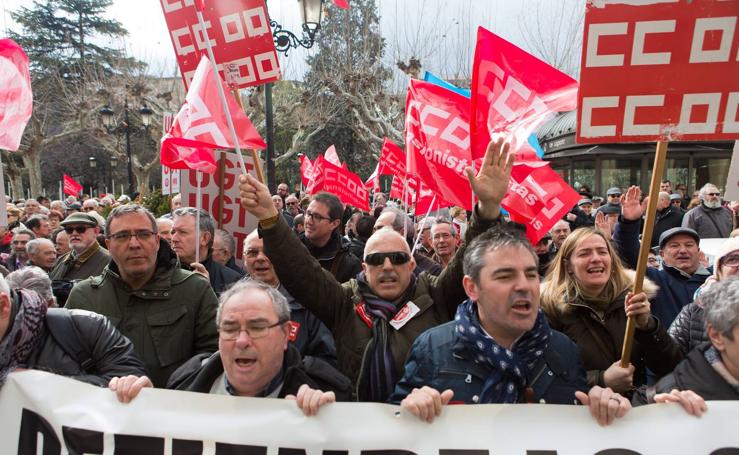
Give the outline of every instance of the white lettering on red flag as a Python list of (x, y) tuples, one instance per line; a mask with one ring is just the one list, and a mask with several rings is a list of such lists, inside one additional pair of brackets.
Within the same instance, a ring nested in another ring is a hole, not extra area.
[(669, 140), (702, 141), (735, 139), (739, 137), (739, 8), (739, 0), (712, 0), (663, 2), (656, 1), (627, 4), (611, 1), (588, 1), (585, 18), (578, 112), (577, 142), (588, 143)]
[[(226, 68), (235, 74), (234, 81), (239, 88), (254, 86), (276, 81), (280, 78), (280, 70), (266, 6), (264, 0), (214, 0), (205, 2), (203, 13), (206, 28), (220, 73)], [(207, 47), (196, 14), (196, 8), (192, 0), (160, 0), (181, 73), (187, 88)], [(224, 73), (223, 79), (228, 80)]]

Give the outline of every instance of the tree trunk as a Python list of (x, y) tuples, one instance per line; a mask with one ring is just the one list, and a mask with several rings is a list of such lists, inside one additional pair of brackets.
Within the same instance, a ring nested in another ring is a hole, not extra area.
[(143, 195), (149, 193), (150, 173), (151, 169), (146, 166), (134, 166), (133, 171), (135, 179), (135, 184), (136, 190)]
[(40, 149), (36, 148), (29, 148), (26, 152), (21, 155), (23, 160), (24, 165), (28, 172), (29, 178), (29, 182), (32, 198), (41, 195), (42, 182), (40, 164)]

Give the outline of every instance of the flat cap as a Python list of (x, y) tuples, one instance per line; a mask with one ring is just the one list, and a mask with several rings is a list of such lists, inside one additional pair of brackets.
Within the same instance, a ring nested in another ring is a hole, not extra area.
[(667, 230), (663, 232), (660, 236), (659, 241), (659, 245), (660, 249), (664, 248), (664, 244), (673, 236), (681, 234), (688, 235), (694, 238), (695, 241), (699, 243), (700, 242), (700, 238), (696, 231), (690, 228), (684, 227), (676, 227)]
[(77, 212), (70, 215), (59, 224), (63, 226), (79, 224), (87, 225), (95, 227), (99, 225), (97, 221), (94, 217), (82, 212)]

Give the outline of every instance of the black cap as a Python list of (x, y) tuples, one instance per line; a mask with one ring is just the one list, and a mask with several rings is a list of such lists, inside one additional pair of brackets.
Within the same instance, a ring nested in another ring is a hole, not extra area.
[(603, 205), (598, 208), (598, 212), (600, 212), (604, 214), (605, 215), (616, 214), (620, 214), (621, 212), (621, 206), (618, 204), (607, 204)]
[(699, 243), (700, 242), (700, 238), (696, 231), (690, 228), (684, 227), (676, 227), (667, 230), (663, 232), (660, 236), (659, 241), (659, 245), (660, 249), (664, 248), (664, 244), (673, 236), (681, 234), (688, 235), (694, 238), (695, 241)]
[(670, 195), (670, 201), (680, 200), (680, 201), (682, 200), (682, 196), (678, 193), (674, 193)]

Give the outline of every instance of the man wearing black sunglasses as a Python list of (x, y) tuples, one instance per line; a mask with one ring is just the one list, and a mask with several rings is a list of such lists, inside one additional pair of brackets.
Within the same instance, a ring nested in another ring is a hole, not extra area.
[(728, 238), (733, 228), (733, 215), (731, 210), (723, 206), (721, 200), (721, 194), (717, 187), (711, 183), (707, 183), (700, 189), (700, 193), (701, 204), (687, 212), (684, 216), (682, 222), (682, 226), (690, 228), (696, 231), (701, 239), (708, 238)]
[[(451, 320), (458, 306), (466, 297), (462, 284), (462, 259), (465, 247), (461, 248), (447, 268), (437, 278), (423, 273), (416, 280), (412, 273), (416, 265), (410, 254), (410, 248), (402, 235), (389, 228), (380, 229), (370, 237), (365, 247), (361, 275), (342, 284), (323, 271), (317, 261), (310, 256), (293, 235), (272, 204), (268, 188), (251, 176), (240, 176), (241, 204), (253, 215), (258, 218), (265, 251), (276, 271), (280, 281), (293, 296), (321, 319), (334, 334), (337, 344), (337, 358), (339, 370), (352, 379), (356, 398), (362, 401), (386, 402), (403, 370), (404, 361), (415, 338), (427, 329)], [(496, 223), (500, 214), (500, 203), (507, 191), (514, 155), (502, 141), (490, 144), (480, 169), (475, 176), (472, 169), (466, 170), (471, 186), (479, 200), (466, 235), (467, 243)]]
[(62, 280), (69, 281), (86, 279), (92, 276), (100, 275), (110, 260), (110, 254), (106, 249), (101, 247), (97, 240), (97, 236), (100, 232), (96, 219), (86, 213), (78, 212), (71, 215), (60, 223), (68, 237), (71, 251), (58, 258), (50, 274), (51, 280)]

